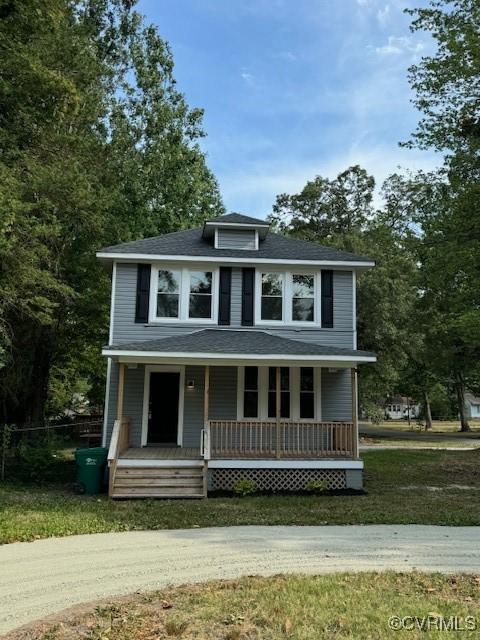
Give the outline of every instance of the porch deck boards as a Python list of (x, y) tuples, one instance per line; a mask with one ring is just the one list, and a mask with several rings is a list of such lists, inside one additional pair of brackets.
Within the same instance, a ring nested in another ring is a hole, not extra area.
[(196, 459), (201, 459), (199, 448), (191, 447), (143, 447), (135, 448), (131, 447), (123, 451), (119, 457), (125, 459), (165, 460)]

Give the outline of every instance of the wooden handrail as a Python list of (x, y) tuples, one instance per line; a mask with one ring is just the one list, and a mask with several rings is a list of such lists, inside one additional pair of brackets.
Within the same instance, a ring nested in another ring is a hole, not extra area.
[(273, 420), (250, 419), (252, 420), (209, 420), (209, 457), (214, 458), (336, 458), (353, 459), (356, 455), (355, 430), (353, 422), (325, 422), (301, 420), (282, 420), (278, 422)]
[(112, 495), (113, 490), (118, 458), (123, 451), (129, 447), (129, 418), (123, 418), (119, 420), (115, 420), (112, 432), (108, 454), (109, 478), (109, 495)]

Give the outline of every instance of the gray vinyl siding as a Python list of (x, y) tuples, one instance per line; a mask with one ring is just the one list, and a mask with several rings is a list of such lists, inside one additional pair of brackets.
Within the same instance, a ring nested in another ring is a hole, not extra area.
[(321, 395), (322, 417), (322, 421), (347, 421), (352, 419), (351, 373), (350, 369), (341, 369), (333, 372), (326, 368), (322, 368), (321, 387)]
[[(118, 263), (117, 268), (114, 302), (113, 343), (120, 344), (135, 341), (157, 339), (184, 334), (214, 326), (210, 325), (190, 323), (168, 324), (154, 323), (147, 325), (135, 322), (135, 307), (137, 276), (137, 264)], [(258, 328), (278, 336), (326, 345), (347, 348), (353, 348), (353, 284), (351, 271), (334, 271), (334, 327), (330, 329), (312, 328), (307, 327), (297, 328), (261, 324)], [(232, 270), (231, 310), (231, 325), (223, 328), (241, 327), (242, 275), (242, 269), (235, 266)]]
[(254, 230), (234, 230), (222, 229), (218, 228), (218, 248), (223, 249), (233, 249), (254, 250), (256, 249), (255, 236), (256, 235)]
[[(194, 389), (184, 388), (183, 446), (190, 447), (200, 447), (200, 432), (203, 427), (204, 374), (204, 366), (185, 366), (185, 386), (189, 380), (194, 382)], [(236, 405), (237, 399), (237, 367), (210, 367), (210, 398), (209, 415), (210, 419), (236, 419), (237, 413)], [(125, 382), (123, 414), (130, 419), (130, 444), (137, 447), (141, 446), (145, 370), (144, 365), (139, 365), (134, 369), (125, 368)], [(110, 377), (110, 391), (108, 397), (107, 444), (109, 444), (116, 415), (117, 392), (118, 386), (118, 365), (113, 361)]]

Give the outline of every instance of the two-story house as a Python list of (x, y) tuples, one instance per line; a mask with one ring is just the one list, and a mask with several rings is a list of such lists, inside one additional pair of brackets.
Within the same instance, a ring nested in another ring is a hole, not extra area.
[(112, 271), (111, 315), (109, 345), (103, 349), (108, 365), (103, 443), (109, 447), (110, 493), (113, 497), (202, 497), (210, 490), (230, 490), (239, 479), (252, 479), (259, 490), (303, 490), (313, 480), (326, 481), (331, 488), (362, 488), (362, 462), (358, 457), (357, 405), (357, 364), (376, 361), (373, 353), (356, 350), (356, 277), (375, 265), (370, 259), (270, 232), (268, 222), (234, 213), (206, 221), (202, 227), (108, 247), (96, 254)]

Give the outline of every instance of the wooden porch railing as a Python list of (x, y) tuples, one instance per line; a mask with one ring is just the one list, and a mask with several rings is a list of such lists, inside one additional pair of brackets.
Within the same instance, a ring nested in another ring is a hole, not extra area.
[(108, 454), (109, 478), (109, 494), (110, 496), (113, 490), (118, 458), (123, 451), (129, 447), (129, 418), (123, 418), (119, 420), (115, 420), (112, 433)]
[(356, 431), (353, 422), (324, 422), (285, 420), (279, 421), (279, 432), (275, 420), (209, 420), (202, 433), (202, 453), (206, 459), (225, 458), (344, 458), (349, 459), (357, 457)]

